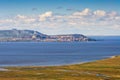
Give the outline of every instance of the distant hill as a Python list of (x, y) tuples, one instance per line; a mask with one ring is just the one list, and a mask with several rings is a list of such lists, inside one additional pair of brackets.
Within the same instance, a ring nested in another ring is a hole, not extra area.
[(21, 30), (14, 29), (10, 30), (0, 30), (0, 41), (41, 41), (50, 42), (55, 41), (64, 42), (62, 41), (66, 42), (70, 41), (68, 42), (73, 41), (96, 41), (93, 39), (91, 39), (81, 34), (73, 34), (59, 35), (48, 35), (41, 33), (37, 31), (29, 30)]
[(32, 38), (32, 37), (34, 34), (42, 36), (46, 36), (45, 35), (39, 32), (31, 30), (19, 30), (14, 29), (10, 30), (0, 30), (0, 38)]

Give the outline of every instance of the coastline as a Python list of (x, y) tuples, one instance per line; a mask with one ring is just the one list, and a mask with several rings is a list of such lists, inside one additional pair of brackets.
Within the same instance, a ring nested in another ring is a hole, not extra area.
[[(35, 66), (37, 65), (31, 66), (33, 65), (29, 66), (24, 66), (26, 65), (18, 66), (20, 65), (16, 66), (0, 66), (0, 71), (8, 71), (10, 70), (6, 68), (15, 67), (55, 67), (66, 66), (79, 65), (80, 65), (93, 62), (97, 61), (101, 61), (99, 60), (92, 60), (94, 61), (89, 61), (77, 63), (70, 64), (62, 65), (55, 65), (43, 66)], [(111, 58), (115, 58), (117, 56), (111, 56), (108, 58), (100, 59), (103, 60)]]
[(61, 65), (46, 65), (48, 66), (42, 65), (43, 66), (39, 65), (33, 65), (27, 66), (25, 65), (19, 66), (20, 65), (16, 66), (18, 65), (14, 66), (0, 66), (0, 71), (8, 71), (7, 67), (8, 68), (15, 67), (59, 67), (66, 66), (79, 65), (90, 63), (92, 63), (98, 61), (109, 59), (119, 57), (119, 55), (114, 55), (116, 56), (110, 56), (106, 58), (102, 59), (89, 61), (85, 61), (78, 63), (67, 64)]
[(60, 66), (33, 66), (17, 67), (3, 67), (4, 69), (8, 69), (8, 71), (0, 71), (1, 77), (0, 75), (0, 80), (34, 80), (32, 79), (37, 80), (81, 80), (79, 79), (84, 80), (119, 80), (120, 78), (120, 72), (119, 68), (120, 66), (119, 62), (120, 60), (120, 56), (112, 56), (109, 58), (104, 59), (91, 62), (90, 62), (79, 64), (66, 65)]
[(98, 61), (111, 58), (116, 57), (114, 56), (103, 56), (97, 59), (94, 59), (82, 61), (78, 62), (68, 63), (58, 64), (54, 64), (42, 65), (36, 64), (38, 65), (34, 64), (25, 64), (27, 65), (22, 64), (10, 65), (0, 65), (0, 69), (1, 68), (4, 67), (2, 68), (7, 67), (31, 67), (29, 66), (36, 67), (48, 67), (52, 66), (50, 67), (54, 66), (52, 67), (59, 66), (67, 66), (79, 64), (85, 64), (86, 63)]

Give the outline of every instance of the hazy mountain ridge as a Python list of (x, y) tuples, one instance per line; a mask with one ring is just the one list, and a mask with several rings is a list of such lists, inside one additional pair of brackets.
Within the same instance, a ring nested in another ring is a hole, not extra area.
[(37, 35), (43, 35), (43, 34), (36, 31), (28, 30), (18, 30), (14, 29), (12, 30), (0, 30), (0, 37), (1, 37), (5, 38), (3, 37), (11, 38), (19, 38), (28, 37), (32, 37), (35, 31)]
[(93, 39), (91, 39), (81, 34), (71, 34), (57, 35), (48, 35), (41, 33), (37, 31), (29, 30), (21, 30), (14, 29), (10, 30), (0, 30), (0, 41), (47, 41), (45, 42), (53, 41), (57, 41), (61, 42), (65, 41), (63, 42), (67, 41), (65, 42), (70, 41), (68, 42), (73, 41), (96, 41)]

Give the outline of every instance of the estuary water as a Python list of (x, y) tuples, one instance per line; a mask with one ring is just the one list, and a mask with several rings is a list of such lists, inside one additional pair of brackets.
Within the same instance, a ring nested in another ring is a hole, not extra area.
[(90, 42), (0, 42), (0, 66), (51, 66), (64, 65), (80, 63), (93, 61), (102, 59), (107, 58), (111, 56), (118, 55), (120, 55), (120, 41), (96, 41), (92, 42), (92, 41)]

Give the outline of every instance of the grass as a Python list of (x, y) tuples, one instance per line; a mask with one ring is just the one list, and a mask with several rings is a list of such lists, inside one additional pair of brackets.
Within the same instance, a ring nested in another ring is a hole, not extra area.
[(117, 57), (101, 60), (100, 61), (90, 62), (82, 64), (78, 64), (62, 66), (47, 66), (41, 67), (37, 66), (21, 67), (4, 67), (9, 70), (7, 71), (0, 71), (0, 80), (120, 80), (120, 56), (117, 56)]

